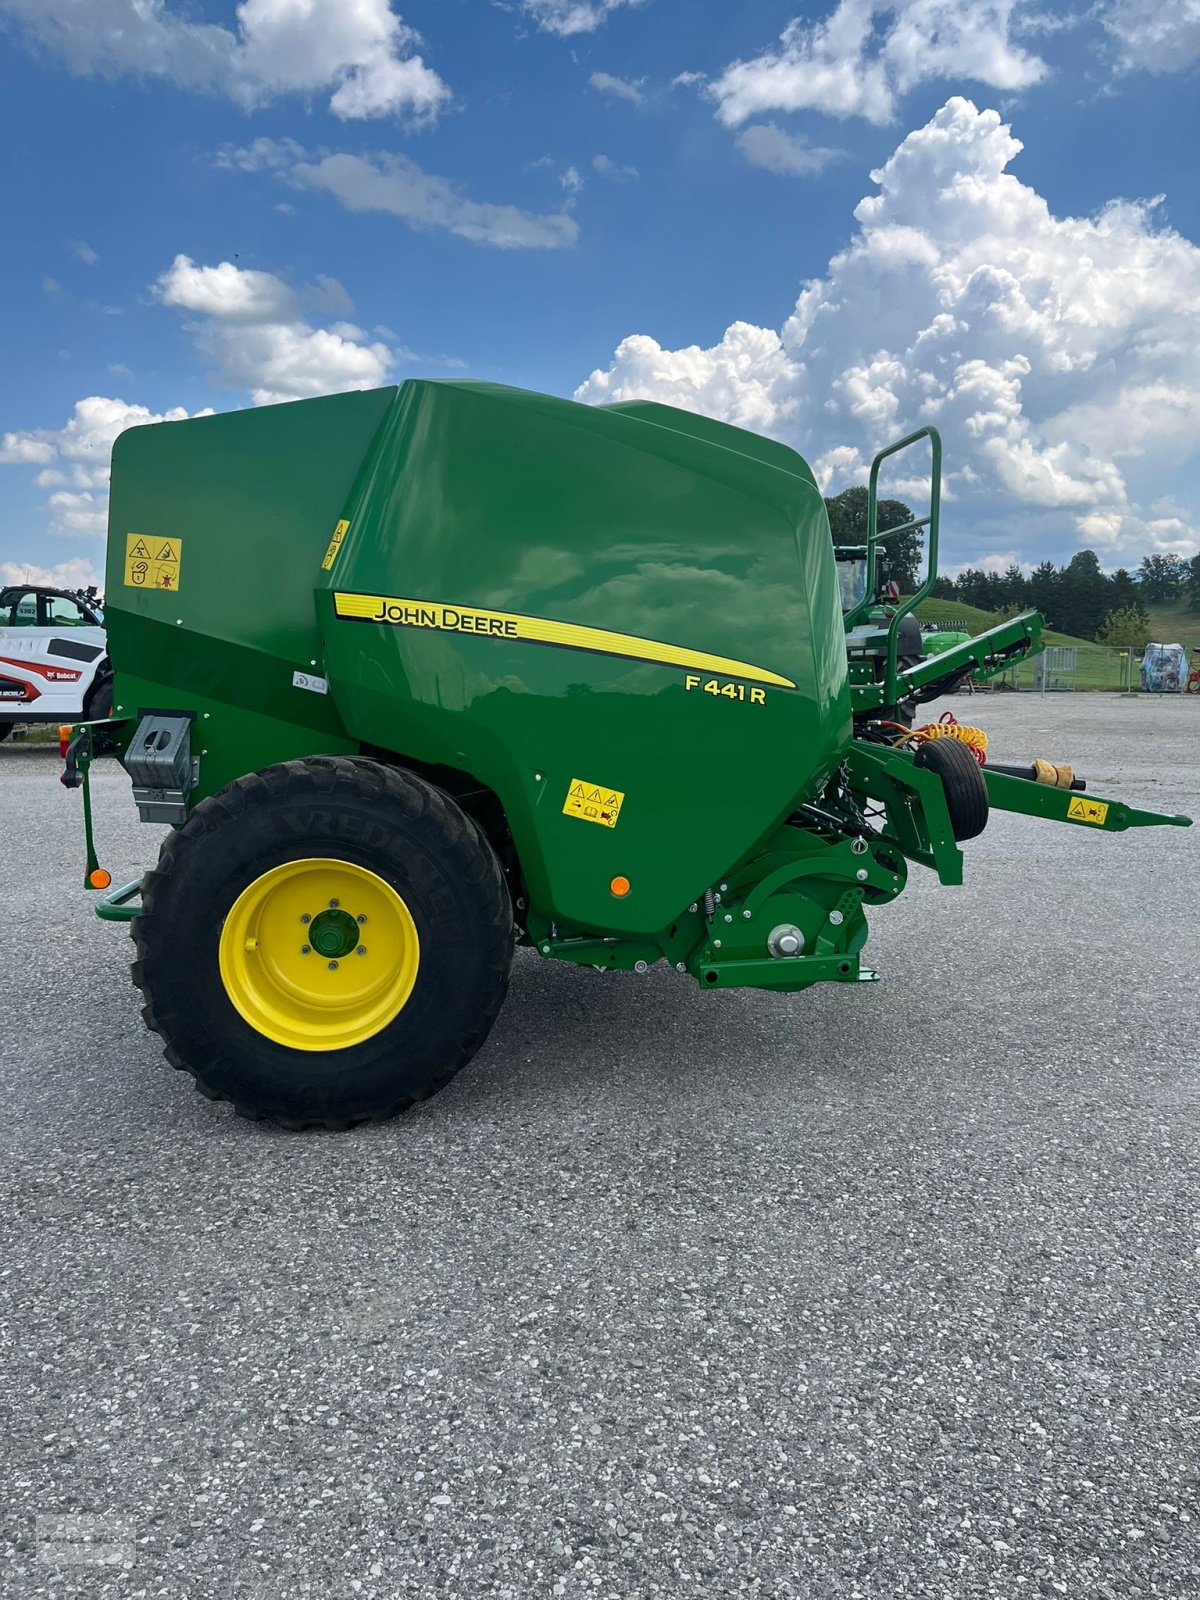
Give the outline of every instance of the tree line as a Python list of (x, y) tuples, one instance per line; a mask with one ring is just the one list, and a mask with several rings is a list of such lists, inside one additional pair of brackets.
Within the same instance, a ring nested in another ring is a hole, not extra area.
[[(1003, 572), (966, 568), (956, 578), (938, 577), (932, 591), (933, 596), (1003, 615), (1033, 608), (1043, 613), (1050, 628), (1106, 644), (1144, 645), (1150, 638), (1149, 605), (1186, 603), (1200, 613), (1200, 555), (1189, 559), (1172, 553), (1145, 556), (1135, 573), (1123, 567), (1106, 574), (1095, 551), (1082, 550), (1061, 567), (1047, 560), (1027, 574), (1014, 563)], [(835, 547), (862, 545), (866, 536), (868, 489), (859, 485), (825, 501)], [(883, 582), (893, 578), (905, 593), (911, 593), (924, 576), (921, 533), (913, 529), (884, 544), (880, 562)], [(904, 503), (890, 499), (879, 504), (878, 523), (881, 532), (913, 520), (914, 514)]]

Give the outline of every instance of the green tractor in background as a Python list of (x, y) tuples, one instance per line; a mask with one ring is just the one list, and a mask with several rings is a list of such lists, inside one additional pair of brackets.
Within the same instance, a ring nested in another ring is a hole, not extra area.
[[(817, 982), (862, 983), (868, 909), (896, 899), (914, 862), (960, 884), (963, 842), (983, 829), (992, 806), (1100, 832), (1186, 821), (1087, 796), (1067, 769), (984, 767), (965, 740), (913, 729), (911, 709), (966, 673), (993, 674), (1036, 647), (1042, 619), (1030, 612), (933, 658), (910, 646), (911, 613), (937, 575), (941, 441), (925, 428), (875, 458), (861, 595), (843, 607), (825, 507), (808, 464), (787, 446), (690, 413), (644, 402), (597, 408), (484, 384), (410, 382), (398, 387), (131, 429), (114, 446), (105, 616), (116, 679), (114, 715), (73, 732), (63, 781), (84, 787), (88, 880), (104, 920), (131, 920), (145, 1020), (206, 1094), (290, 1127), (343, 1127), (392, 1114), (438, 1090), (479, 1050), (504, 998), (515, 940), (548, 960), (641, 972), (661, 960), (707, 990), (747, 986), (795, 992)], [(880, 542), (874, 516), (880, 464), (923, 439), (933, 450), (925, 583), (886, 616), (872, 616)], [(143, 820), (171, 825), (154, 869), (114, 890), (95, 856), (87, 779), (98, 756), (122, 761)]]

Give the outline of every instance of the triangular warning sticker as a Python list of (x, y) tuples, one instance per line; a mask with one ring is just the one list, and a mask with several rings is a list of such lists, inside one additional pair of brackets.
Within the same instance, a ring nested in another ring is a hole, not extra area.
[(144, 540), (138, 539), (137, 543), (127, 553), (130, 558), (141, 559), (149, 559), (149, 550)]
[(589, 802), (600, 802), (602, 798), (598, 788), (593, 788), (592, 792), (588, 795), (586, 797)]
[(581, 783), (576, 783), (572, 788), (570, 792), (571, 798), (584, 799), (584, 790)]
[(171, 544), (168, 540), (163, 546), (155, 558), (157, 561), (164, 562), (168, 561), (173, 562), (178, 559)]

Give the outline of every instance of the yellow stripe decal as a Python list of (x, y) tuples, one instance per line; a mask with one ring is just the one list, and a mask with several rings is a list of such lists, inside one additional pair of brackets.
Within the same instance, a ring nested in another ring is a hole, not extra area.
[(475, 635), (551, 645), (669, 666), (723, 674), (753, 682), (790, 689), (796, 688), (792, 680), (752, 664), (628, 634), (547, 619), (464, 606), (395, 597), (334, 592), (335, 615), (339, 618), (369, 621), (387, 625)]

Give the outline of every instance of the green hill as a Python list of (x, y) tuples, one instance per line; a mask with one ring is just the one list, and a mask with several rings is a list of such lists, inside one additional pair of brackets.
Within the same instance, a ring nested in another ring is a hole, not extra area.
[[(921, 623), (960, 623), (964, 629), (974, 635), (983, 632), (997, 624), (1002, 619), (996, 614), (951, 600), (928, 599), (917, 605), (916, 614)], [(1051, 644), (1074, 645), (1085, 645), (1091, 642), (1048, 628), (1043, 634), (1044, 641)]]
[[(1200, 613), (1190, 609), (1185, 600), (1169, 604), (1148, 606), (1151, 622), (1151, 638), (1160, 643), (1181, 643), (1190, 651), (1200, 648)], [(917, 605), (916, 614), (921, 623), (959, 623), (974, 635), (993, 626), (1000, 620), (996, 614), (951, 600), (928, 599)], [(1075, 645), (1096, 647), (1093, 642), (1048, 628), (1042, 636), (1048, 644)]]

